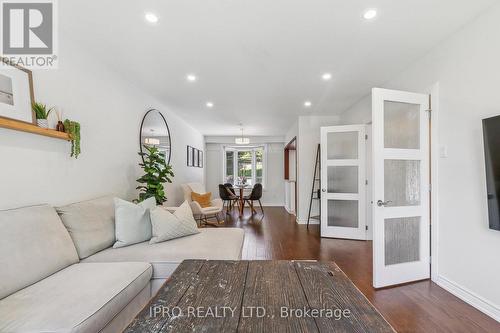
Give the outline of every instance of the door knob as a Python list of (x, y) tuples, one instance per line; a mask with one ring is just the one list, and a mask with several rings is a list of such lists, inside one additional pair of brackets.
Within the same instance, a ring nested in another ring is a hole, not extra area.
[(326, 192), (326, 189), (323, 189), (320, 191), (325, 192)]
[(380, 207), (384, 206), (384, 207), (393, 202), (389, 200), (387, 201), (378, 200), (377, 203), (378, 206)]

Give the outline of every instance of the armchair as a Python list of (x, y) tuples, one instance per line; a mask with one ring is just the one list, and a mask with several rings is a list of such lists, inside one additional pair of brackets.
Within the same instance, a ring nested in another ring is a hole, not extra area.
[(222, 199), (218, 198), (213, 199), (210, 206), (205, 208), (201, 207), (199, 203), (192, 200), (191, 195), (192, 192), (203, 194), (207, 192), (203, 184), (197, 183), (189, 183), (181, 185), (183, 189), (184, 195), (184, 199), (189, 203), (193, 213), (198, 222), (215, 226), (218, 224), (208, 222), (208, 218), (216, 217), (217, 223), (221, 223), (219, 215), (223, 209), (223, 203)]

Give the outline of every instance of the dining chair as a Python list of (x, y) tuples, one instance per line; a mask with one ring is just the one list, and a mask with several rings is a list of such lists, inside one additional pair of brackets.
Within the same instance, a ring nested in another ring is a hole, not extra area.
[(264, 215), (264, 212), (263, 207), (261, 203), (262, 194), (263, 190), (262, 184), (258, 183), (256, 184), (255, 184), (250, 194), (249, 195), (244, 197), (244, 201), (249, 203), (252, 213), (256, 213), (256, 211), (254, 208), (254, 204), (253, 206), (254, 201), (258, 201), (259, 204), (263, 215)]
[(232, 183), (225, 183), (224, 186), (226, 186), (230, 191), (231, 192), (235, 195), (236, 195), (236, 192), (235, 191)]
[(239, 198), (225, 185), (221, 184), (219, 184), (219, 195), (220, 197), (223, 201), (223, 210), (225, 205), (226, 207), (226, 214), (230, 215), (229, 211), (232, 210), (233, 206), (235, 202), (239, 202)]

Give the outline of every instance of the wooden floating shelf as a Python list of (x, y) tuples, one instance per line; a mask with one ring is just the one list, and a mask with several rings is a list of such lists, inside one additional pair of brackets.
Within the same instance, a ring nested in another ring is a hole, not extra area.
[(60, 132), (53, 129), (48, 129), (39, 127), (33, 124), (28, 123), (0, 117), (0, 127), (31, 133), (44, 136), (70, 141), (69, 134), (64, 132)]

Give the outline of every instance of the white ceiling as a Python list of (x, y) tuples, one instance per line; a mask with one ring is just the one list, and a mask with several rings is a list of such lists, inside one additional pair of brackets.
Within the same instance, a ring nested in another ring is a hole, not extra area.
[[(283, 135), (299, 115), (340, 113), (368, 93), (371, 88), (383, 83), (412, 63), (441, 41), (495, 2), (494, 0), (193, 0), (66, 0), (58, 2), (62, 38), (72, 38), (97, 54), (128, 78), (176, 110), (178, 114), (206, 135), (239, 135), (238, 123), (243, 122), (247, 135)], [(363, 20), (362, 15), (367, 8), (378, 8), (378, 17), (372, 21)], [(144, 14), (148, 10), (158, 15), (160, 21), (154, 25), (145, 21)], [(323, 72), (332, 72), (333, 79), (324, 83), (320, 77)], [(194, 83), (186, 82), (187, 73), (194, 73), (200, 78)], [(314, 105), (306, 110), (302, 104), (308, 98)], [(214, 109), (207, 109), (204, 104), (209, 100), (215, 103)]]

